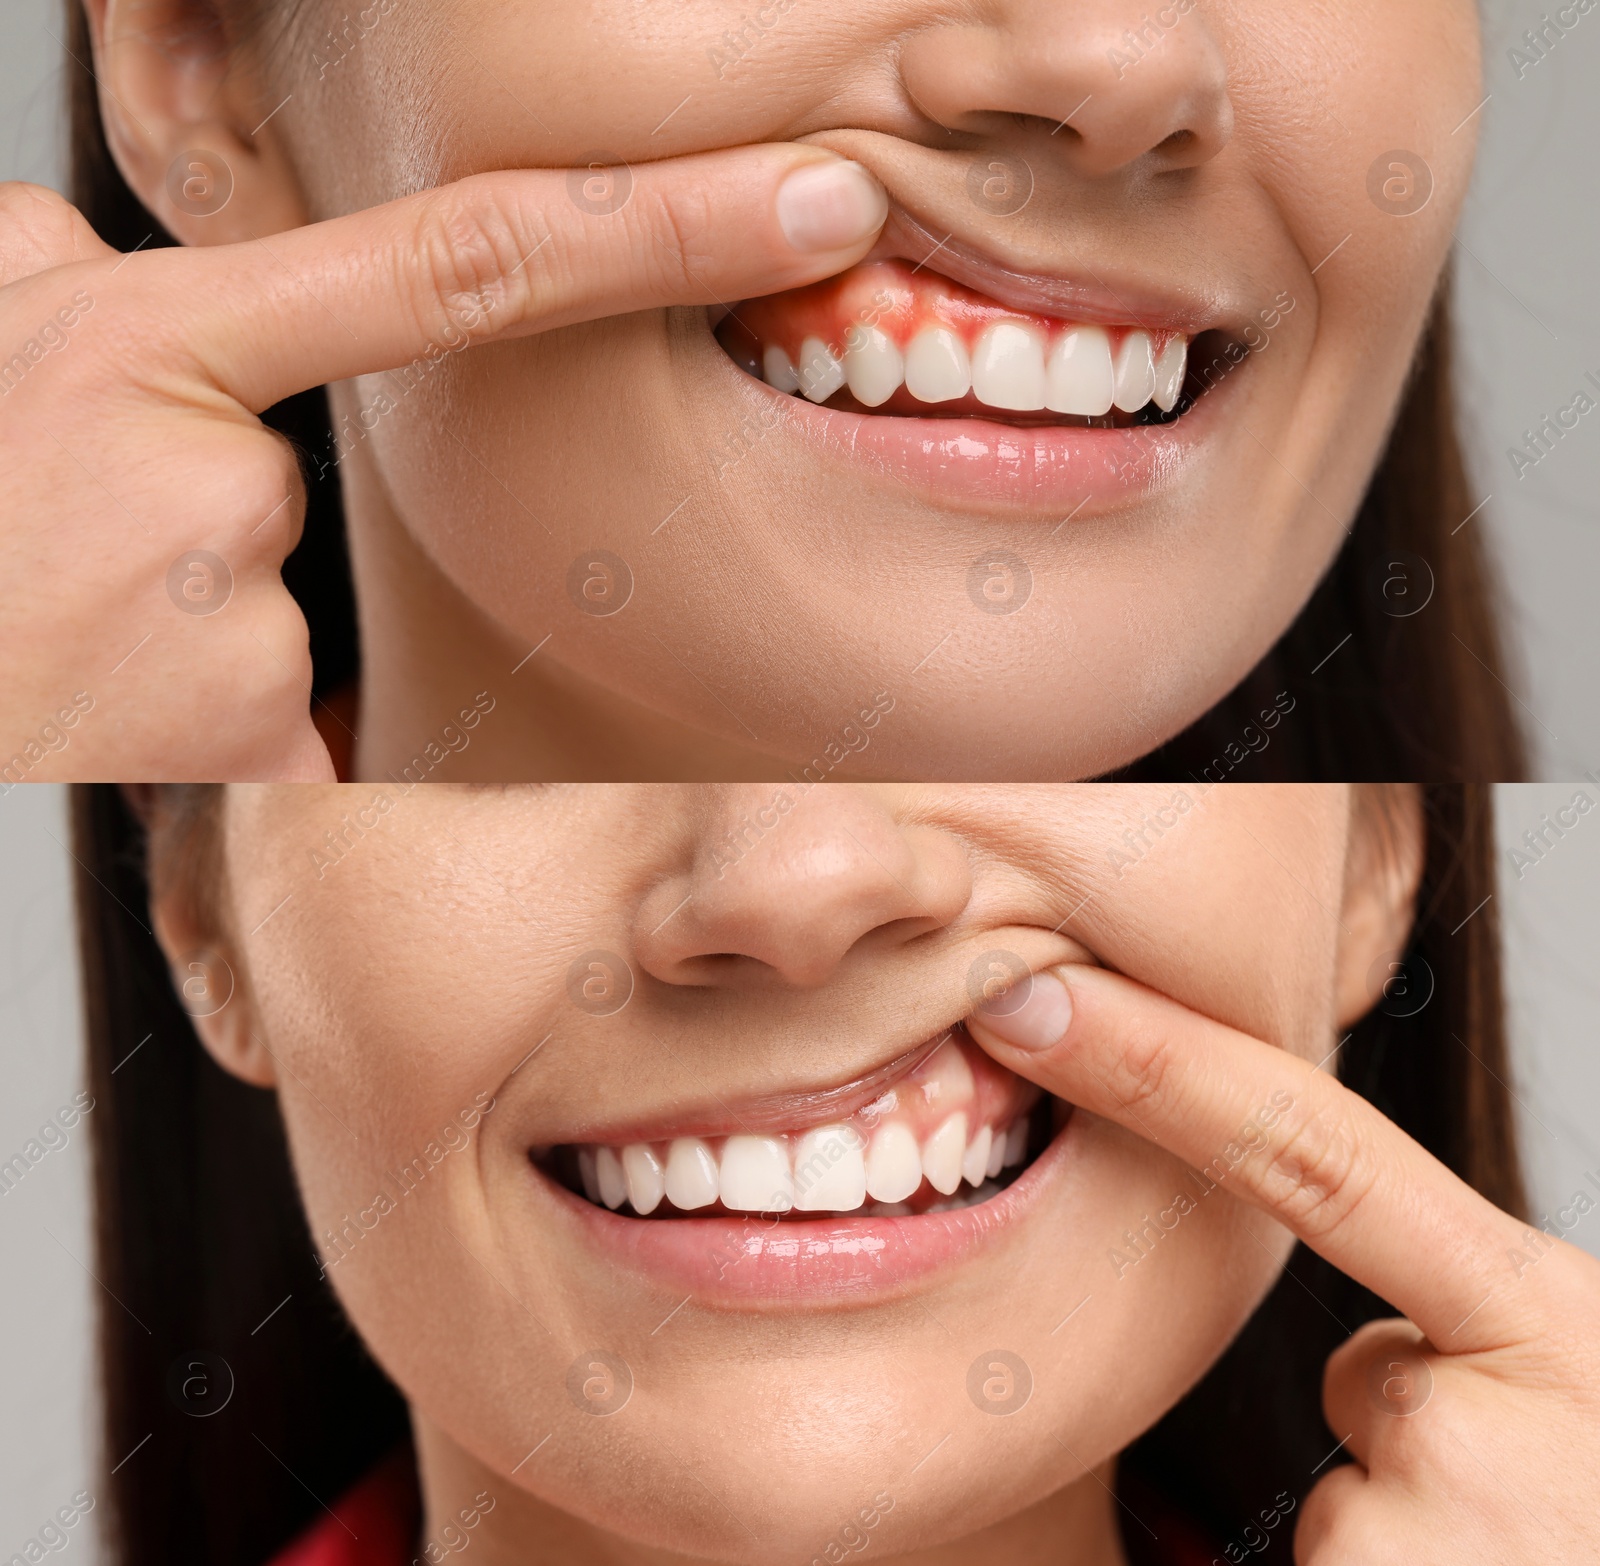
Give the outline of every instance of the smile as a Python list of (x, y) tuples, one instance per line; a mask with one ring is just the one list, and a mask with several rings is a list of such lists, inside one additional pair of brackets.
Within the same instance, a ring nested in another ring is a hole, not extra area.
[(1007, 307), (953, 281), (896, 259), (863, 264), (824, 282), (736, 306), (718, 327), (718, 339), (736, 363), (777, 391), (831, 406), (892, 416), (980, 417), (1021, 424), (1045, 423), (1110, 428), (1159, 423), (1177, 415), (1186, 377), (1190, 337), (1181, 331), (1069, 321)]
[(711, 310), (706, 352), (744, 395), (746, 417), (808, 452), (809, 460), (848, 483), (872, 485), (897, 504), (910, 497), (933, 509), (1050, 524), (1051, 536), (1067, 517), (1087, 523), (1172, 492), (1223, 439), (1224, 417), (1252, 355), (1241, 335), (1250, 312), (1220, 279), (1177, 289), (1131, 271), (1103, 281), (1091, 262), (1081, 266), (1093, 284), (1025, 272), (950, 235), (942, 240), (893, 203), (883, 236), (866, 261), (820, 283)]
[(793, 1125), (663, 1127), (529, 1149), (532, 1168), (593, 1245), (675, 1288), (744, 1304), (849, 1298), (894, 1288), (951, 1261), (1022, 1210), (1020, 1183), (1036, 1173), (1071, 1111), (993, 1061), (957, 1026), (921, 1053), (913, 1068), (845, 1115), (820, 1104)]

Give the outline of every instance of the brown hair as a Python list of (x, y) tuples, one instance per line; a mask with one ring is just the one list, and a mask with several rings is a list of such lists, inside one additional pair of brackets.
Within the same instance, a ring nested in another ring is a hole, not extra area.
[[(1401, 781), (1517, 781), (1527, 774), (1524, 742), (1509, 696), (1497, 605), (1480, 530), (1458, 440), (1452, 378), (1448, 277), (1440, 289), (1393, 431), (1347, 542), (1289, 629), (1248, 678), (1193, 726), (1121, 774), (1126, 779)], [(316, 695), (332, 691), (355, 674), (358, 653), (335, 465), (309, 479), (311, 496), (305, 538), (284, 574), (311, 625)], [(88, 31), (79, 0), (68, 0), (73, 199), (105, 241), (120, 249), (171, 242), (122, 180), (107, 147), (91, 71)], [(267, 420), (312, 454), (332, 446), (325, 396), (318, 391), (272, 412)], [(262, 0), (233, 1), (248, 22)], [(1390, 594), (1401, 576), (1411, 597), (1397, 603)], [(1419, 612), (1397, 615), (1430, 591), (1432, 600)]]
[[(106, 1460), (107, 1532), (116, 1566), (168, 1566), (175, 1561), (255, 1566), (404, 1436), (405, 1406), (349, 1329), (315, 1263), (274, 1097), (227, 1077), (198, 1043), (149, 926), (150, 885), (182, 884), (220, 911), (226, 871), (216, 845), (217, 788), (167, 787), (145, 795), (147, 830), (114, 786), (78, 786), (74, 822), (94, 1144)], [(1502, 1209), (1523, 1213), (1501, 1001), (1491, 804), (1487, 788), (1442, 786), (1425, 790), (1426, 856), (1415, 928), (1405, 962), (1412, 988), (1355, 1027), (1339, 1075)], [(1313, 1253), (1298, 1247), (1281, 1282), (1203, 1381), (1124, 1456), (1120, 1481), (1136, 1512), (1152, 1492), (1230, 1538), (1283, 1491), (1303, 1497), (1333, 1444), (1320, 1413), (1321, 1365), (1349, 1331), (1390, 1309)], [(213, 1417), (199, 1419), (180, 1389), (193, 1364), (217, 1391), (231, 1383), (232, 1399)], [(1288, 1560), (1290, 1528), (1274, 1535), (1263, 1559)], [(1136, 1561), (1143, 1536), (1131, 1526), (1127, 1544)]]

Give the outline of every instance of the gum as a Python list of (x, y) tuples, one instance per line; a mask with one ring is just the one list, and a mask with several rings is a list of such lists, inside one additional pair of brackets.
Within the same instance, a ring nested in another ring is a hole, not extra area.
[[(904, 352), (917, 332), (927, 326), (944, 326), (962, 339), (970, 354), (984, 328), (1001, 321), (1029, 324), (1047, 337), (1083, 323), (1011, 309), (930, 271), (914, 271), (908, 263), (891, 260), (861, 264), (837, 276), (803, 288), (741, 302), (717, 331), (734, 357), (758, 363), (764, 346), (782, 346), (792, 363), (799, 363), (802, 342), (812, 336), (826, 343), (837, 358), (844, 356), (854, 327), (877, 327)], [(1114, 355), (1134, 326), (1106, 326)], [(1175, 333), (1147, 329), (1157, 358)]]

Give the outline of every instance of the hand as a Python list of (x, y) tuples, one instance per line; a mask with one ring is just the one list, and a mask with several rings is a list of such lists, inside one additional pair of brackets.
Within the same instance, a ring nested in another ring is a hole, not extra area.
[(673, 159), (633, 169), (631, 196), (617, 212), (588, 213), (569, 195), (568, 170), (489, 173), (357, 214), (239, 245), (116, 254), (62, 198), (35, 186), (0, 185), (0, 555), (0, 779), (95, 778), (130, 781), (330, 778), (332, 763), (311, 722), (307, 628), (279, 573), (302, 528), (305, 490), (295, 453), (255, 416), (292, 393), (476, 344), (640, 309), (734, 299), (814, 282), (850, 266), (868, 250), (888, 208), (880, 187), (861, 169), (817, 148), (774, 144)]
[(1307, 1496), (1295, 1535), (1299, 1566), (1425, 1566), (1509, 1566), (1600, 1561), (1600, 1261), (1529, 1229), (1482, 1198), (1367, 1102), (1300, 1058), (1208, 1019), (1123, 977), (1096, 968), (1071, 966), (1035, 976), (1029, 999), (1012, 1015), (973, 1018), (970, 1032), (1002, 1064), (1067, 1101), (1118, 1123), (1199, 1167), (1213, 1163), (1248, 1121), (1260, 1129), (1254, 1151), (1228, 1175), (1228, 1188), (1283, 1223), (1307, 1245), (1406, 1315), (1362, 1327), (1330, 1358), (1324, 1375), (1324, 1414), (1356, 1462), (1332, 1469)]

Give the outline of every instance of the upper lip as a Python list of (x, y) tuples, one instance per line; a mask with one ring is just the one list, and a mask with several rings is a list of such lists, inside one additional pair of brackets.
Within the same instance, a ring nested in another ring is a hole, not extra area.
[(587, 1129), (579, 1141), (623, 1145), (635, 1142), (665, 1142), (681, 1136), (712, 1136), (790, 1132), (847, 1119), (908, 1075), (959, 1027), (958, 1022), (896, 1054), (892, 1059), (842, 1084), (729, 1101), (714, 1095), (703, 1102), (643, 1118)]
[(864, 260), (904, 259), (982, 293), (1015, 310), (1059, 317), (1080, 323), (1135, 327), (1182, 333), (1192, 338), (1207, 330), (1230, 327), (1230, 314), (1220, 299), (1126, 273), (1108, 277), (1104, 270), (1083, 265), (1078, 276), (1022, 271), (953, 230), (940, 233), (891, 196), (889, 215), (880, 236)]

